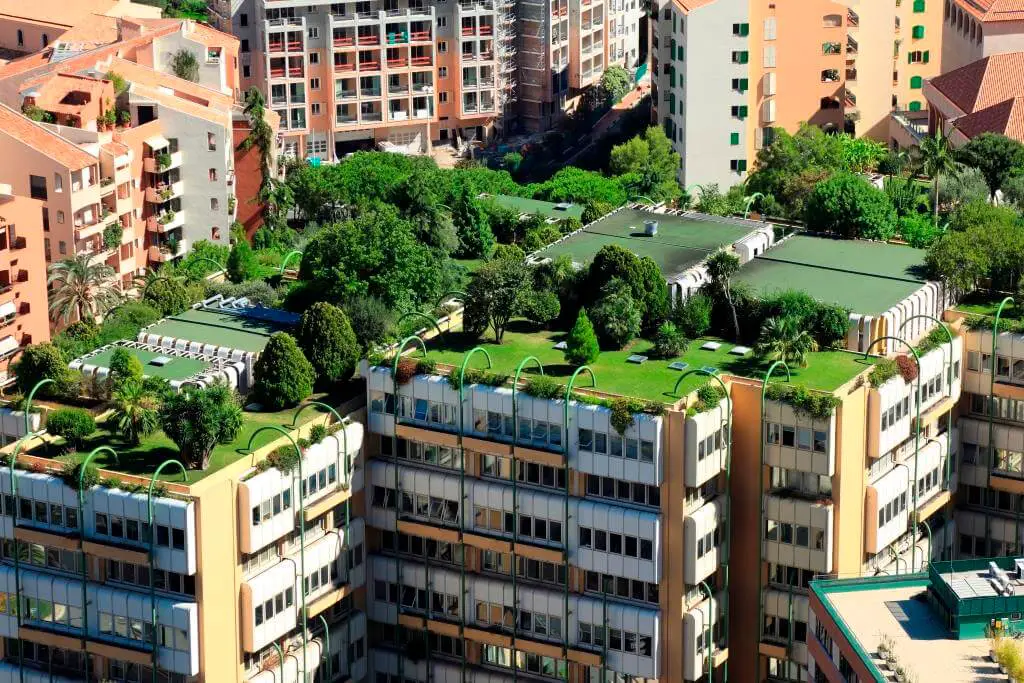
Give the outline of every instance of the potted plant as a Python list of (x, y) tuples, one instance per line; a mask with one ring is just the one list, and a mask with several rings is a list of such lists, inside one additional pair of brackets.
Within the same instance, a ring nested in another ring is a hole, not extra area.
[(172, 164), (171, 155), (165, 152), (161, 152), (156, 155), (156, 160), (158, 167), (162, 170), (167, 168)]
[(131, 123), (131, 115), (130, 111), (126, 110), (121, 110), (117, 112), (117, 116), (118, 122), (122, 128), (126, 128), (130, 127)]

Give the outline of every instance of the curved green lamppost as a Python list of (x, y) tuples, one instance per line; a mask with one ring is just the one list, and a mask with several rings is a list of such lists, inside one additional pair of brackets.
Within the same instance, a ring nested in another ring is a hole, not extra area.
[(54, 384), (55, 380), (48, 378), (44, 378), (35, 384), (27, 396), (24, 410), (25, 414), (25, 436), (29, 435), (32, 431), (30, 425), (31, 408), (32, 402), (38, 390), (42, 387), (48, 384)]
[[(893, 467), (893, 471), (894, 470), (902, 466), (906, 471), (906, 479), (908, 491), (910, 489), (911, 481), (911, 472), (909, 466), (905, 463), (898, 463)], [(896, 568), (896, 574), (899, 575), (899, 566), (898, 562), (899, 556), (894, 550), (894, 555), (897, 559)], [(910, 526), (909, 517), (908, 519), (908, 527)], [(916, 481), (914, 484), (916, 488)]]
[[(724, 535), (726, 542), (720, 554), (720, 568), (723, 573), (724, 584), (723, 597), (723, 611), (728, 621), (728, 609), (729, 567), (728, 562), (731, 545), (731, 455), (732, 436), (731, 425), (732, 401), (727, 386), (718, 374), (703, 368), (695, 368), (684, 372), (677, 380), (671, 394), (678, 397), (678, 390), (680, 385), (687, 376), (695, 374), (706, 376), (716, 380), (723, 391), (727, 405), (727, 410), (725, 426), (726, 432), (726, 459), (725, 463), (726, 475), (726, 510), (724, 528)], [(727, 661), (725, 665), (723, 683), (728, 681)], [(722, 629), (727, 633), (727, 627)]]
[(440, 306), (448, 301), (459, 301), (464, 303), (469, 297), (468, 294), (460, 290), (451, 290), (441, 295), (438, 300), (437, 305)]
[(915, 461), (912, 492), (913, 512), (912, 521), (908, 522), (908, 528), (911, 532), (912, 552), (911, 570), (916, 566), (916, 543), (913, 538), (916, 534), (916, 529), (918, 506), (918, 478), (920, 435), (921, 428), (920, 421), (922, 399), (921, 388), (921, 369), (920, 356), (917, 350), (902, 338), (894, 336), (882, 336), (871, 342), (865, 350), (863, 358), (867, 359), (869, 352), (876, 344), (888, 340), (899, 342), (909, 349), (915, 360), (918, 371), (916, 381), (916, 414), (914, 434), (915, 448), (914, 453)]
[[(998, 336), (998, 328), (1002, 313), (1007, 303), (1015, 304), (1013, 297), (1007, 296), (1000, 302), (993, 322), (992, 341), (990, 364), (990, 388), (988, 406), (988, 432), (989, 470), (990, 474), (996, 463), (996, 450), (994, 444), (994, 417), (997, 407), (997, 402), (994, 395), (994, 385), (996, 373), (996, 356)], [(1021, 540), (1019, 534), (1019, 526), (1020, 508), (1019, 503), (1017, 507), (1018, 529), (1015, 540), (1015, 545), (1019, 547)], [(987, 524), (986, 545), (991, 545), (991, 538), (990, 525)]]
[[(9, 462), (12, 496), (15, 508), (12, 512), (11, 518), (12, 522), (12, 537), (14, 536), (20, 507), (17, 490), (17, 479), (15, 475), (15, 466), (19, 452), (23, 444), (31, 435), (27, 433), (17, 441), (11, 455)], [(15, 607), (16, 621), (20, 629), (22, 619), (21, 608), (20, 581), (20, 554), (15, 540), (14, 564), (15, 576)], [(24, 661), (22, 648), (19, 646), (19, 681), (24, 683)], [(84, 523), (80, 518), (79, 523)], [(85, 607), (83, 604), (83, 612)]]
[(281, 647), (278, 643), (274, 642), (270, 644), (276, 649), (279, 657), (279, 663), (281, 679), (282, 683), (285, 679), (284, 668), (284, 655), (283, 651)]
[(395, 425), (398, 425), (399, 410), (397, 372), (399, 362), (401, 358), (406, 345), (411, 341), (418, 343), (421, 349), (423, 357), (426, 358), (427, 352), (425, 344), (419, 336), (415, 335), (409, 335), (401, 341), (399, 345), (396, 349), (392, 365), (392, 375), (393, 387), (395, 398)]
[[(898, 331), (901, 335), (905, 326), (911, 321), (915, 319), (927, 319), (938, 324), (939, 328), (943, 330), (948, 340), (949, 348), (949, 355), (947, 365), (947, 370), (946, 385), (949, 398), (952, 398), (953, 372), (953, 337), (948, 328), (936, 317), (926, 314), (917, 314), (910, 317), (902, 323)], [(944, 471), (944, 488), (948, 489), (951, 477), (951, 448), (952, 426), (950, 423), (947, 428), (946, 461)]]
[(163, 462), (152, 475), (148, 489), (148, 519), (150, 540), (149, 547), (149, 581), (151, 609), (152, 643), (152, 683), (157, 683), (158, 659), (158, 612), (156, 606), (156, 599), (154, 575), (155, 563), (155, 550), (156, 532), (153, 497), (153, 492), (158, 476), (166, 466), (175, 466), (179, 468), (186, 483), (188, 482), (188, 473), (183, 464), (178, 460), (170, 459)]
[(765, 195), (760, 192), (755, 192), (745, 198), (745, 208), (743, 218), (747, 219), (754, 201), (758, 198), (764, 199)]
[(699, 588), (705, 593), (708, 601), (708, 619), (705, 640), (705, 655), (707, 662), (707, 677), (708, 683), (713, 683), (713, 635), (714, 613), (713, 595), (711, 590), (706, 581), (701, 580), (698, 584)]
[(411, 318), (415, 318), (427, 321), (429, 326), (433, 326), (436, 330), (439, 338), (442, 338), (443, 332), (435, 319), (425, 314), (418, 311), (410, 311), (401, 315), (396, 321), (395, 326), (399, 327), (404, 320)]
[(253, 453), (253, 445), (257, 437), (262, 433), (268, 431), (275, 431), (286, 437), (293, 447), (297, 456), (297, 468), (299, 487), (299, 510), (300, 566), (301, 576), (303, 580), (300, 584), (301, 608), (301, 630), (303, 649), (302, 669), (304, 682), (308, 680), (307, 653), (307, 615), (305, 581), (305, 541), (304, 498), (303, 487), (304, 477), (302, 469), (302, 452), (292, 435), (281, 427), (276, 425), (269, 425), (258, 428), (251, 436), (245, 450)]
[(282, 261), (279, 271), (279, 275), (283, 276), (286, 270), (286, 266), (293, 258), (297, 256), (301, 258), (303, 254), (302, 250), (292, 250), (286, 255)]
[(217, 272), (222, 272), (226, 271), (226, 266), (211, 258), (207, 257), (198, 257), (192, 262), (197, 263), (202, 262), (206, 262), (212, 264), (218, 268), (216, 272), (201, 276), (205, 278), (209, 275), (215, 274)]
[[(755, 642), (760, 644), (762, 635), (761, 631), (764, 620), (764, 591), (760, 579), (764, 558), (764, 540), (765, 526), (764, 511), (765, 507), (764, 494), (764, 458), (765, 438), (766, 396), (772, 376), (777, 368), (781, 366), (786, 372), (786, 381), (791, 383), (791, 373), (786, 361), (779, 360), (774, 362), (770, 365), (763, 381), (761, 391), (759, 441), (758, 487), (759, 527), (758, 531), (759, 541), (759, 562), (758, 566), (759, 584), (759, 619), (755, 625), (756, 633)], [(758, 646), (755, 652), (755, 670), (760, 677), (760, 654)]]
[[(88, 565), (84, 548), (84, 544), (86, 540), (84, 509), (85, 503), (84, 476), (88, 466), (92, 459), (102, 452), (110, 453), (119, 464), (119, 457), (115, 450), (106, 446), (100, 446), (90, 452), (79, 466), (78, 479), (78, 516), (81, 548), (82, 598), (82, 616), (83, 620), (82, 637), (82, 650), (86, 651), (88, 633), (87, 585), (88, 579)], [(89, 670), (90, 666), (88, 653), (86, 652), (85, 659), (85, 679), (89, 681)]]
[[(567, 479), (564, 497), (564, 531), (565, 535), (563, 555), (566, 572), (566, 581), (563, 588), (564, 613), (563, 617), (564, 631), (565, 635), (563, 641), (563, 657), (568, 657), (569, 641), (569, 561), (569, 548), (568, 535), (570, 526), (569, 503), (569, 488)], [(591, 387), (596, 387), (596, 377), (592, 369), (587, 365), (581, 365), (572, 374), (565, 390), (563, 405), (563, 426), (564, 430), (563, 449), (565, 455), (567, 471), (569, 464), (569, 406), (576, 378), (584, 371), (589, 374), (591, 381)]]
[[(465, 549), (463, 538), (465, 527), (466, 492), (465, 487), (465, 452), (463, 444), (465, 413), (464, 409), (465, 379), (465, 371), (470, 360), (478, 353), (482, 353), (486, 360), (488, 370), (493, 366), (489, 353), (482, 347), (476, 346), (465, 354), (459, 372), (459, 431), (458, 436), (460, 452), (460, 469), (459, 473), (460, 489), (459, 525), (460, 535), (460, 544), (463, 556), (460, 565), (460, 638), (464, 639), (464, 633), (466, 617), (465, 605), (467, 592), (466, 588)], [(465, 681), (466, 663), (465, 647), (461, 659), (461, 679)]]
[[(519, 431), (517, 395), (520, 378), (527, 365), (531, 363), (535, 364), (540, 374), (544, 375), (543, 363), (536, 357), (531, 355), (523, 358), (516, 370), (512, 385), (513, 444), (511, 462), (512, 498), (513, 516), (516, 520), (518, 516), (518, 501), (517, 496), (518, 482), (516, 448), (519, 442)], [(513, 596), (513, 623), (512, 636), (513, 652), (515, 649), (518, 620), (517, 561), (516, 545), (518, 541), (518, 521), (513, 526), (513, 541), (511, 555), (511, 572)], [(518, 679), (518, 667), (513, 663), (512, 671), (514, 682)]]

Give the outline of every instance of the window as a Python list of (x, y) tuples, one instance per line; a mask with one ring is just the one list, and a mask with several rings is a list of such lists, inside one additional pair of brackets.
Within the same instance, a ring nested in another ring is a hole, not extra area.
[(308, 38), (313, 39), (317, 39), (319, 36), (319, 28), (315, 26), (309, 26), (307, 32)]
[(34, 199), (46, 200), (48, 198), (46, 180), (43, 176), (30, 175), (30, 196)]
[(320, 78), (310, 78), (310, 90), (320, 90)]
[(925, 36), (925, 27), (922, 25), (916, 25), (912, 27), (912, 38), (917, 39), (923, 39)]
[(735, 36), (745, 37), (749, 35), (749, 23), (734, 23), (732, 26), (732, 34)]
[(438, 41), (437, 47), (439, 54), (446, 54), (448, 50), (448, 46), (447, 41)]
[(219, 200), (216, 198), (211, 198), (210, 201), (210, 207), (212, 211), (218, 211), (219, 209)]
[(56, 222), (59, 224), (63, 224), (65, 221), (65, 215), (63, 210), (57, 210), (56, 215)]
[(46, 48), (48, 46), (49, 42), (48, 34), (43, 33), (41, 37), (41, 44), (42, 48)]
[(209, 180), (212, 182), (217, 180), (217, 172), (215, 168), (210, 168), (208, 172)]
[(776, 65), (776, 50), (774, 45), (768, 45), (763, 48), (763, 67), (768, 68), (774, 68)]
[(747, 169), (747, 163), (745, 159), (735, 159), (730, 161), (730, 169), (735, 172), (740, 173), (744, 173)]
[(24, 46), (24, 35), (22, 30), (18, 28), (17, 33), (17, 45), (20, 46)]
[(242, 70), (243, 79), (244, 78), (250, 78), (251, 76), (251, 69), (249, 65), (243, 65)]
[(731, 86), (733, 90), (740, 92), (746, 92), (749, 87), (749, 80), (746, 78), (734, 78), (731, 82)]
[(248, 15), (245, 13), (241, 13), (240, 16), (240, 26), (244, 27), (248, 26)]
[(439, 97), (438, 99), (439, 103), (447, 103), (448, 101), (448, 92), (446, 91), (442, 91), (439, 93)]
[(447, 78), (448, 74), (448, 72), (447, 67), (443, 66), (439, 66), (438, 69), (438, 77), (444, 79), (442, 78)]
[(216, 151), (217, 147), (215, 134), (211, 132), (207, 132), (207, 137), (208, 151)]
[(731, 107), (731, 115), (736, 118), (743, 119), (747, 118), (748, 112), (748, 105), (735, 105)]
[(244, 54), (250, 52), (250, 48), (248, 39), (242, 39), (240, 45), (240, 52)]
[(321, 111), (321, 103), (311, 103), (311, 115), (320, 115)]
[(738, 64), (747, 64), (749, 60), (749, 55), (748, 51), (732, 51), (732, 62)]

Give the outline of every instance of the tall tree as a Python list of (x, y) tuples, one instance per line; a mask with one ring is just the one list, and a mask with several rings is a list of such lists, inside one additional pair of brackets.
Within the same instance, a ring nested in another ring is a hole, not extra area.
[(209, 465), (212, 452), (216, 445), (229, 443), (236, 438), (242, 426), (243, 418), (241, 407), (237, 394), (225, 383), (215, 383), (202, 389), (187, 385), (181, 392), (167, 397), (159, 413), (161, 426), (166, 435), (175, 443), (188, 466), (193, 469), (206, 469)]
[(100, 316), (121, 301), (122, 297), (114, 282), (114, 269), (103, 263), (91, 263), (91, 254), (80, 254), (73, 257), (59, 261), (50, 265), (48, 271), (48, 284), (51, 290), (49, 308), (51, 319), (69, 322), (75, 317), (80, 320)]
[(275, 143), (273, 131), (265, 116), (265, 100), (261, 91), (257, 87), (252, 87), (246, 93), (244, 111), (250, 123), (250, 132), (239, 146), (242, 151), (247, 151), (253, 147), (259, 151), (260, 161), (261, 184), (258, 195), (259, 200), (269, 207), (270, 194), (273, 190), (272, 153)]
[(958, 150), (957, 157), (962, 163), (979, 169), (985, 179), (992, 199), (1006, 180), (1024, 165), (1024, 147), (1021, 143), (1002, 135), (986, 132), (975, 137)]
[(160, 398), (148, 389), (141, 379), (131, 379), (120, 384), (111, 395), (113, 412), (110, 418), (129, 443), (135, 445), (139, 444), (142, 436), (152, 433), (160, 427), (159, 414)]
[(474, 272), (467, 288), (467, 300), (465, 304), (465, 316), (470, 322), (466, 325), (482, 331), (489, 325), (493, 331), (496, 343), (501, 344), (506, 327), (513, 316), (521, 312), (523, 305), (530, 290), (530, 281), (529, 274), (523, 262), (504, 259), (488, 261)]
[(919, 159), (922, 171), (933, 180), (933, 224), (936, 228), (938, 224), (939, 200), (939, 188), (940, 176), (955, 172), (957, 164), (947, 137), (941, 129), (937, 129), (934, 134), (925, 138), (922, 142), (919, 149)]
[(808, 330), (801, 328), (800, 321), (797, 316), (772, 317), (766, 320), (763, 326), (755, 349), (757, 354), (768, 361), (783, 361), (805, 367), (807, 363), (807, 354), (817, 350), (818, 344)]
[(720, 250), (707, 259), (706, 266), (711, 287), (720, 294), (730, 310), (734, 331), (734, 339), (738, 341), (740, 337), (740, 328), (736, 308), (733, 300), (731, 279), (738, 271), (740, 266), (739, 257), (728, 251)]

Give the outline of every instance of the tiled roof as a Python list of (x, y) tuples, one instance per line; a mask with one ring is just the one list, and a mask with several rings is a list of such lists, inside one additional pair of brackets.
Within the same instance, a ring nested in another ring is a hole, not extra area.
[(118, 0), (75, 0), (71, 2), (64, 0), (0, 0), (0, 14), (21, 19), (70, 27), (91, 14), (103, 14), (109, 12), (114, 6), (118, 5)]
[(97, 163), (97, 159), (70, 142), (27, 118), (20, 113), (0, 104), (0, 131), (20, 141), (27, 146), (53, 159), (62, 165), (72, 170), (77, 170)]
[(972, 138), (984, 132), (989, 132), (1001, 134), (1019, 141), (1024, 141), (1024, 98), (1017, 97), (980, 110), (957, 119), (954, 123), (955, 128), (968, 138)]
[(957, 5), (976, 18), (983, 22), (1024, 21), (1024, 0), (956, 0)]
[(929, 84), (967, 115), (1019, 96), (1024, 96), (1024, 52), (1015, 52), (992, 55), (931, 79)]
[(215, 123), (222, 124), (230, 128), (231, 124), (229, 118), (232, 107), (206, 106), (175, 95), (158, 86), (147, 85), (136, 82), (132, 87), (133, 94), (137, 94), (146, 99), (163, 104), (175, 110)]
[(227, 108), (234, 104), (233, 96), (206, 87), (200, 84), (185, 80), (172, 75), (156, 71), (150, 68), (119, 57), (115, 57), (110, 61), (109, 69), (119, 74), (128, 82), (156, 88), (173, 90), (176, 95), (183, 99), (187, 98), (198, 104), (206, 103)]
[(676, 7), (685, 14), (711, 4), (715, 2), (715, 0), (673, 0)]

